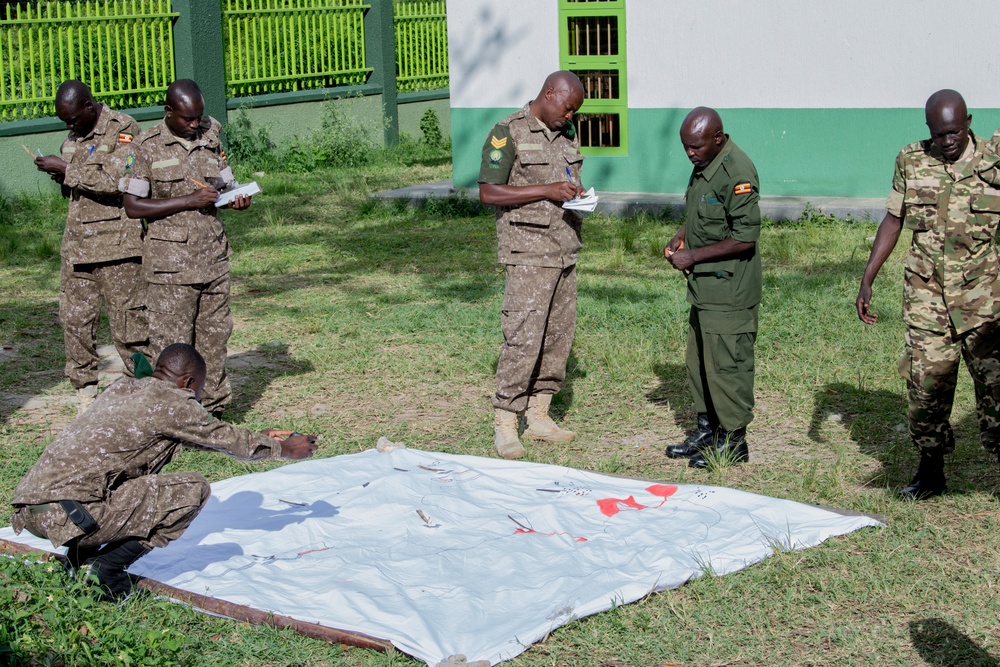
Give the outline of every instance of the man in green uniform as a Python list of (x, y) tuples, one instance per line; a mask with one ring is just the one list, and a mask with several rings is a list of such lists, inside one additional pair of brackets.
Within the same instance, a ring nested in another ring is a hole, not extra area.
[(533, 439), (558, 443), (570, 442), (575, 434), (557, 426), (548, 414), (551, 397), (561, 389), (574, 334), (576, 317), (576, 261), (581, 242), (581, 218), (577, 213), (562, 208), (561, 204), (583, 193), (579, 176), (583, 160), (572, 118), (583, 102), (584, 88), (576, 75), (566, 70), (549, 74), (536, 98), (497, 124), (488, 135), (483, 148), (479, 183), (481, 203), (495, 206), (499, 262), (506, 267), (505, 294), (501, 312), (501, 326), (504, 337), (497, 368), (497, 390), (492, 402), (495, 410), (495, 448), (502, 457), (512, 459), (525, 455), (518, 434), (518, 413), (525, 412), (528, 426), (525, 435)]
[[(203, 406), (218, 417), (231, 400), (232, 392), (225, 365), (233, 322), (230, 306), (230, 247), (216, 205), (220, 190), (235, 181), (220, 144), (221, 123), (204, 114), (204, 99), (195, 81), (181, 79), (168, 86), (163, 122), (144, 132), (135, 142), (134, 161), (123, 180), (124, 206), (130, 216), (144, 218), (148, 226), (144, 246), (151, 355), (156, 355), (168, 345), (179, 342), (191, 344), (204, 356), (208, 369)], [(239, 211), (250, 207), (251, 197), (240, 195), (228, 207)]]
[(125, 216), (118, 181), (139, 128), (134, 119), (95, 101), (88, 87), (80, 81), (69, 80), (61, 84), (56, 94), (56, 113), (70, 131), (61, 148), (61, 156), (39, 156), (34, 160), (38, 169), (47, 173), (62, 186), (63, 195), (69, 199), (69, 209), (61, 246), (60, 317), (64, 332), (65, 374), (77, 391), (77, 412), (84, 412), (98, 395), (98, 355), (96, 349), (96, 337), (102, 301), (106, 308), (112, 337), (128, 376), (132, 371), (132, 354), (146, 351), (147, 327), (145, 305), (145, 281), (142, 274), (142, 221)]
[(690, 387), (698, 414), (697, 429), (682, 443), (667, 447), (666, 454), (670, 458), (687, 457), (692, 467), (706, 468), (710, 456), (721, 461), (744, 462), (750, 460), (745, 434), (753, 415), (754, 352), (762, 287), (762, 270), (757, 244), (760, 229), (759, 184), (756, 168), (746, 154), (724, 133), (721, 119), (716, 111), (702, 106), (691, 111), (682, 124), (679, 137), (694, 167), (686, 193), (686, 222), (663, 250), (668, 262), (687, 276), (687, 300), (691, 304), (686, 359)]
[(996, 242), (1000, 208), (1000, 157), (996, 147), (977, 137), (970, 129), (971, 116), (961, 95), (953, 90), (940, 90), (926, 100), (925, 117), (931, 138), (904, 147), (897, 157), (886, 214), (877, 231), (856, 302), (857, 315), (865, 324), (875, 324), (878, 316), (869, 309), (874, 279), (897, 243), (903, 226), (912, 230), (912, 243), (904, 265), (903, 317), (906, 324), (906, 351), (898, 369), (907, 382), (909, 434), (921, 457), (913, 482), (899, 491), (902, 498), (914, 500), (938, 495), (946, 491), (943, 457), (955, 449), (954, 436), (949, 422), (960, 360), (963, 356), (974, 382), (981, 443), (987, 451), (1000, 455), (1000, 308), (1000, 270)]

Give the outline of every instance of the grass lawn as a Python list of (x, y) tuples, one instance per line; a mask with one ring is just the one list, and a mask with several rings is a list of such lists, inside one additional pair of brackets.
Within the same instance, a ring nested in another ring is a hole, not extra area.
[[(928, 665), (996, 666), (1000, 660), (1000, 506), (990, 491), (1000, 483), (996, 462), (979, 449), (970, 382), (963, 369), (954, 417), (958, 447), (947, 463), (949, 494), (927, 502), (903, 503), (893, 494), (910, 479), (917, 461), (905, 432), (905, 392), (896, 370), (904, 336), (900, 310), (903, 239), (875, 286), (876, 327), (858, 322), (853, 303), (875, 224), (838, 222), (815, 216), (796, 224), (766, 224), (760, 242), (765, 273), (757, 354), (756, 420), (750, 425), (751, 464), (710, 472), (694, 471), (662, 454), (694, 424), (683, 363), (687, 315), (684, 281), (659, 255), (679, 222), (650, 216), (622, 219), (593, 215), (586, 219), (579, 268), (579, 320), (566, 386), (554, 401), (555, 412), (579, 437), (567, 446), (528, 445), (529, 460), (673, 482), (704, 483), (889, 516), (885, 529), (866, 529), (803, 552), (783, 553), (731, 576), (698, 578), (685, 586), (566, 625), (510, 663), (515, 666)], [(258, 177), (264, 190), (248, 212), (224, 212), (233, 255), (235, 331), (229, 345), (236, 398), (226, 418), (253, 429), (276, 426), (322, 434), (320, 457), (370, 449), (381, 435), (421, 449), (492, 457), (491, 411), (504, 275), (496, 263), (494, 219), (465, 201), (441, 200), (414, 208), (367, 201), (372, 192), (448, 177), (448, 166), (384, 164), (370, 168)], [(141, 599), (117, 608), (68, 591), (58, 568), (9, 561), (0, 564), (0, 664), (90, 664), (416, 667), (419, 663), (398, 652), (387, 654), (328, 645), (289, 633), (212, 618), (166, 602)], [(61, 199), (11, 200), (0, 208), (0, 344), (0, 391), (0, 491), (5, 499), (48, 442), (74, 415), (71, 386), (62, 378), (62, 339), (57, 319), (58, 245), (66, 209)], [(216, 480), (275, 466), (188, 451), (169, 470), (195, 469)]]

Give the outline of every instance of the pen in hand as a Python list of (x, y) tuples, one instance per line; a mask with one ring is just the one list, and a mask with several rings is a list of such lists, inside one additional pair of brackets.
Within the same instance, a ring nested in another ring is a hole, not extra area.
[(192, 181), (193, 183), (201, 188), (205, 188), (208, 186), (207, 185), (195, 179), (188, 177), (188, 180)]
[(565, 169), (567, 177), (567, 179), (569, 183), (573, 183), (573, 180), (571, 172), (568, 166)]

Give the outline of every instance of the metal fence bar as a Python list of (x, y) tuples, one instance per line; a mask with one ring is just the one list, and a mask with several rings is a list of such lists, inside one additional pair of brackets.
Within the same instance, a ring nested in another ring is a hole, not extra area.
[(90, 86), (96, 97), (120, 108), (135, 108), (163, 102), (166, 87), (174, 78), (171, 21), (178, 15), (171, 11), (170, 0), (87, 0), (75, 2), (48, 0), (30, 4), (8, 4), (0, 14), (0, 123), (55, 115), (54, 97), (58, 85), (66, 79), (81, 78)]
[(408, 92), (443, 89), (449, 87), (449, 76), (447, 42), (447, 20), (445, 0), (395, 0), (394, 5), (394, 15), (397, 67), (397, 91)]
[(223, 6), (223, 27), (226, 49), (227, 93), (230, 98), (320, 88), (363, 84), (371, 70), (365, 63), (363, 17), (369, 6), (360, 0), (225, 0)]

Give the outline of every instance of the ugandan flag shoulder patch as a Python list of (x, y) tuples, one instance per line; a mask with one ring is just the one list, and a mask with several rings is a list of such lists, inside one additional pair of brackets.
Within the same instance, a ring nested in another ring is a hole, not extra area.
[(508, 139), (507, 137), (499, 138), (494, 135), (491, 135), (491, 144), (493, 148), (498, 150), (503, 148), (507, 145)]
[(133, 135), (128, 133), (118, 133), (118, 143), (128, 144), (133, 142)]
[(745, 195), (751, 193), (752, 187), (750, 182), (742, 182), (744, 183), (739, 183), (734, 186), (734, 195)]

